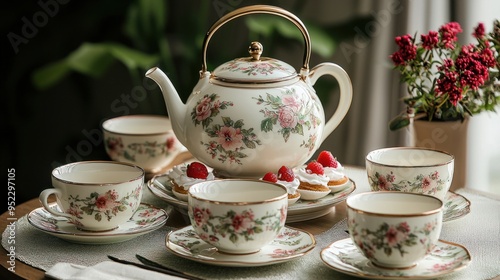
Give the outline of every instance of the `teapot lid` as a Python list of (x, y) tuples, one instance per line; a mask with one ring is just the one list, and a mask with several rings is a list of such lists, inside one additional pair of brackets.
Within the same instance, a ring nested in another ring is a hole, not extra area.
[(258, 42), (252, 42), (248, 50), (251, 56), (252, 57), (238, 58), (225, 63), (219, 66), (213, 71), (212, 78), (220, 81), (232, 83), (249, 83), (256, 84), (278, 82), (289, 80), (297, 77), (298, 75), (295, 69), (287, 63), (271, 58), (261, 56), (264, 47)]

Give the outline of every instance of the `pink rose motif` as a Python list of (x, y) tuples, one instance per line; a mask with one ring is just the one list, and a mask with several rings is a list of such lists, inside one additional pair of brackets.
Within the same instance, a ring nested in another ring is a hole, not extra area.
[(196, 223), (196, 225), (200, 226), (208, 221), (210, 217), (210, 215), (209, 211), (195, 207), (193, 210), (193, 216)]
[(100, 210), (105, 210), (112, 209), (117, 205), (119, 205), (119, 203), (115, 202), (118, 198), (118, 194), (115, 190), (111, 190), (100, 196), (96, 199), (95, 203), (96, 207)]
[(224, 126), (218, 132), (218, 142), (224, 149), (229, 150), (235, 150), (243, 146), (243, 135), (240, 129), (236, 129), (232, 127), (228, 127)]
[(279, 115), (278, 119), (281, 126), (281, 127), (286, 128), (293, 128), (297, 125), (298, 121), (298, 119), (296, 113), (289, 107), (281, 107), (279, 111)]
[(301, 109), (303, 100), (299, 99), (301, 98), (295, 94), (291, 94), (293, 95), (286, 95), (282, 97), (282, 103), (285, 107), (289, 107), (290, 109), (296, 113), (298, 113), (300, 110)]
[(380, 175), (378, 179), (378, 186), (380, 190), (390, 190), (392, 185), (383, 175)]
[(395, 247), (402, 241), (406, 239), (406, 234), (402, 232), (397, 230), (394, 226), (390, 226), (388, 230), (385, 235), (385, 237), (387, 241), (388, 246), (393, 247)]
[(241, 233), (247, 231), (252, 230), (255, 225), (252, 219), (248, 217), (241, 215), (235, 215), (232, 221), (232, 225), (235, 233)]
[(212, 106), (211, 105), (211, 99), (208, 97), (204, 97), (196, 107), (196, 120), (198, 121), (202, 121), (206, 119), (210, 116), (212, 111), (211, 110)]

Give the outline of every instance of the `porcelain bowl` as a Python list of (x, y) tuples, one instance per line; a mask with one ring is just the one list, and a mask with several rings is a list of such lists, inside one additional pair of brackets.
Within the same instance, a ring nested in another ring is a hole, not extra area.
[(169, 118), (163, 116), (149, 115), (128, 115), (109, 119), (103, 122), (102, 128), (106, 151), (109, 157), (115, 161), (125, 162), (137, 165), (141, 167), (148, 173), (155, 173), (166, 167), (185, 148), (178, 140), (173, 132)]
[(442, 226), (443, 208), (443, 201), (433, 196), (412, 193), (396, 192), (368, 192), (349, 196), (346, 200), (347, 208), (348, 228), (350, 236), (356, 246), (374, 265), (385, 268), (411, 268), (431, 252), (438, 241)]
[(442, 200), (445, 196), (449, 189), (453, 178), (454, 168), (454, 156), (446, 152), (431, 149), (412, 147), (396, 147), (375, 150), (370, 152), (366, 157), (366, 166), (369, 183), (372, 191), (396, 191), (411, 192), (432, 195)]
[(284, 226), (287, 214), (288, 196), (286, 188), (278, 184), (264, 181), (248, 179), (224, 179), (198, 183), (190, 187), (188, 191), (188, 215), (192, 226), (202, 240), (218, 248), (219, 251), (232, 254), (247, 254), (257, 252), (276, 238)]

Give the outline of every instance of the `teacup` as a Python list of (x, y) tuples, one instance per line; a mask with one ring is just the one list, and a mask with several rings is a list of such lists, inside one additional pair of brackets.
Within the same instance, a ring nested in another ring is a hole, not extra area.
[(108, 155), (114, 161), (126, 162), (138, 165), (144, 169), (147, 173), (155, 173), (161, 170), (170, 164), (180, 152), (184, 150), (184, 146), (180, 143), (173, 132), (169, 118), (163, 116), (147, 115), (129, 115), (106, 120), (102, 123), (102, 127), (105, 144), (105, 148)]
[(348, 228), (351, 238), (358, 249), (376, 266), (387, 268), (409, 268), (414, 266), (433, 250), (438, 241), (442, 227), (443, 203), (440, 199), (432, 196), (412, 193), (390, 192), (372, 192), (362, 193), (350, 196), (346, 200), (347, 208)]
[[(90, 231), (104, 231), (113, 230), (130, 219), (140, 204), (142, 196), (145, 172), (142, 168), (129, 164), (110, 161), (83, 161), (69, 164), (55, 168), (52, 172), (52, 182), (53, 188), (43, 190), (40, 194), (39, 198), (45, 209), (53, 215), (66, 218), (79, 229)], [(62, 212), (52, 208), (48, 201), (49, 196), (53, 194), (57, 197), (57, 204)]]
[(453, 178), (454, 168), (454, 156), (446, 152), (431, 149), (412, 147), (396, 147), (392, 148), (385, 148), (372, 151), (366, 156), (366, 166), (369, 183), (372, 191), (396, 191), (411, 192), (432, 195), (443, 200), (450, 187)]
[(195, 231), (202, 240), (216, 247), (219, 251), (234, 254), (247, 254), (257, 252), (276, 238), (284, 226), (287, 215), (288, 195), (285, 186), (265, 181), (246, 179), (225, 179), (198, 183), (190, 187), (188, 191), (188, 216)]

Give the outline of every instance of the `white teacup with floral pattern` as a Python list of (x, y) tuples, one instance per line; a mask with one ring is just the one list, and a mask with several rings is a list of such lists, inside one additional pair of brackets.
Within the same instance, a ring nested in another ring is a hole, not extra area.
[(196, 184), (190, 187), (188, 191), (188, 213), (192, 226), (201, 239), (217, 248), (221, 252), (236, 254), (247, 254), (257, 252), (276, 238), (284, 226), (287, 215), (288, 197), (286, 188), (281, 185), (265, 181), (248, 179), (227, 179), (209, 181)]
[(397, 191), (410, 192), (431, 195), (443, 200), (451, 185), (454, 172), (454, 156), (446, 152), (430, 149), (414, 147), (395, 147), (393, 148), (385, 148), (372, 151), (366, 156), (366, 166), (369, 183), (372, 191)]
[(414, 266), (433, 250), (438, 241), (442, 226), (443, 202), (434, 196), (393, 191), (386, 192), (367, 192), (350, 196), (346, 199), (347, 209), (348, 228), (351, 238), (356, 246), (374, 265), (385, 268), (410, 268)]
[(102, 127), (106, 152), (113, 161), (126, 162), (140, 166), (148, 173), (155, 173), (160, 171), (173, 161), (180, 152), (185, 149), (183, 145), (177, 139), (172, 129), (171, 123), (169, 118), (163, 116), (149, 115), (128, 115), (109, 119), (103, 122)]
[[(39, 197), (44, 208), (53, 215), (66, 218), (79, 229), (90, 231), (104, 231), (113, 230), (130, 219), (140, 204), (142, 197), (145, 173), (143, 169), (135, 165), (110, 161), (82, 161), (58, 167), (52, 171), (52, 182), (53, 188), (43, 190)], [(56, 197), (57, 204), (62, 212), (55, 209), (49, 204), (48, 199), (53, 193)]]

